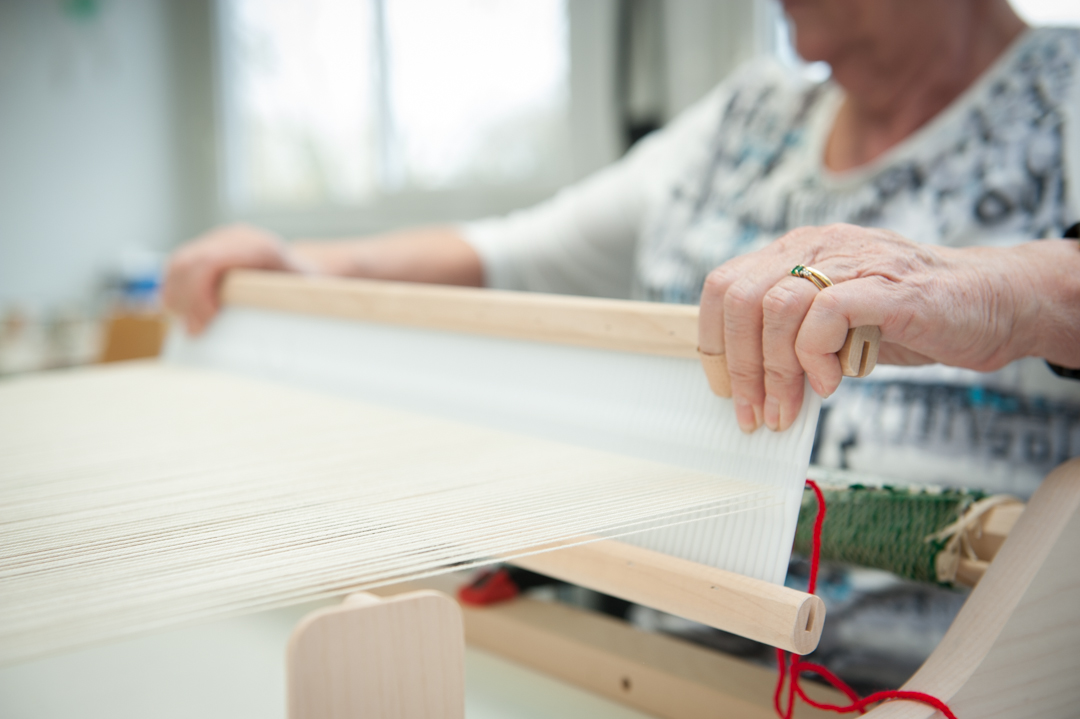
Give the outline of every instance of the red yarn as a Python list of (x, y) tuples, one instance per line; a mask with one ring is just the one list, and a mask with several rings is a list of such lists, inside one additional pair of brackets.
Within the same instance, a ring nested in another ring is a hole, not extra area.
[(808, 479), (806, 483), (814, 492), (817, 504), (817, 510), (813, 528), (810, 572), (807, 591), (811, 594), (816, 594), (817, 578), (819, 567), (821, 540), (822, 530), (826, 515), (827, 508), (824, 496), (816, 482)]
[[(948, 719), (958, 719), (946, 704), (932, 695), (916, 691), (894, 690), (877, 692), (861, 699), (856, 692), (841, 679), (822, 665), (797, 659), (788, 667), (787, 651), (777, 649), (778, 672), (779, 676), (774, 698), (774, 707), (780, 719), (792, 719), (796, 696), (816, 708), (839, 713), (866, 712), (867, 707), (878, 702), (892, 700), (918, 701), (933, 707)], [(816, 673), (832, 686), (846, 695), (852, 703), (846, 706), (820, 703), (807, 696), (799, 683), (800, 675), (804, 672)], [(821, 533), (827, 509), (823, 493), (815, 482), (808, 479), (806, 483), (814, 492), (818, 507), (813, 529), (812, 546), (808, 592), (815, 593), (820, 559)], [(789, 683), (786, 707), (781, 708), (785, 683)]]

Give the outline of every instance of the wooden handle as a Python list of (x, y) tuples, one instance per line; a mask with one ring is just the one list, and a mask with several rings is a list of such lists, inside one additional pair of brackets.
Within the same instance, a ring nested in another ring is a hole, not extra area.
[(865, 377), (873, 370), (876, 364), (880, 347), (881, 335), (880, 329), (875, 326), (861, 326), (849, 330), (844, 344), (837, 354), (840, 361), (843, 375), (850, 377)]
[[(866, 377), (876, 366), (879, 351), (881, 334), (877, 326), (862, 326), (849, 330), (844, 344), (837, 354), (844, 377)], [(726, 355), (704, 353), (699, 350), (700, 359), (711, 389), (716, 395), (727, 398), (732, 397), (731, 382), (727, 366)]]
[(819, 597), (782, 586), (616, 541), (604, 540), (516, 558), (511, 563), (533, 571), (701, 623), (798, 654), (807, 654), (815, 649), (820, 638), (825, 615), (825, 606)]

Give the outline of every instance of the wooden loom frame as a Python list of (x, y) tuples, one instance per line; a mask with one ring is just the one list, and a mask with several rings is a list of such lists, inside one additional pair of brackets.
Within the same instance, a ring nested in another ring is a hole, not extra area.
[[(938, 649), (904, 688), (928, 692), (950, 703), (960, 716), (1069, 716), (1080, 697), (1080, 684), (1068, 686), (1080, 663), (1080, 568), (1071, 562), (1080, 543), (1080, 459), (1055, 470), (1038, 491)], [(231, 273), (222, 289), (225, 304), (677, 357), (697, 357), (697, 311), (696, 307), (550, 296), (397, 283), (310, 278), (248, 271)], [(533, 570), (707, 624), (801, 654), (816, 648), (825, 616), (818, 597), (611, 541), (529, 556), (515, 562)], [(311, 660), (294, 659), (296, 647), (305, 642), (303, 630), (295, 636), (290, 653), (290, 696), (310, 693), (322, 697), (303, 711), (291, 702), (292, 718), (364, 715), (355, 699), (343, 700), (341, 684), (316, 690), (292, 680)], [(346, 605), (319, 613), (319, 623), (338, 621), (344, 626), (366, 613), (387, 611), (384, 601), (361, 597)], [(338, 644), (336, 649), (307, 650), (341, 670), (348, 665), (371, 668), (370, 651)], [(870, 712), (874, 719), (920, 719), (936, 715), (932, 708), (896, 701)], [(453, 707), (421, 712), (385, 702), (369, 709), (379, 716), (458, 716)], [(730, 716), (766, 716), (770, 695)], [(418, 654), (397, 656), (403, 673), (416, 663)], [(403, 618), (398, 631), (420, 620)], [(692, 710), (663, 716), (700, 716)], [(436, 696), (457, 696), (443, 686)], [(418, 598), (423, 605), (433, 605), (428, 594)], [(654, 699), (647, 709), (663, 712)], [(397, 608), (408, 607), (408, 600), (397, 600)], [(323, 625), (324, 636), (336, 636)]]

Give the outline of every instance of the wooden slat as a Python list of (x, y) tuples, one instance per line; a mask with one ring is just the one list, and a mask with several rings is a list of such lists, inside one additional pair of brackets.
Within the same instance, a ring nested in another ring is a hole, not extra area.
[(616, 541), (605, 540), (517, 558), (512, 562), (524, 568), (736, 634), (799, 654), (806, 654), (816, 649), (824, 623), (825, 606), (818, 596)]
[(327, 278), (244, 270), (229, 273), (222, 291), (225, 304), (410, 326), (657, 355), (696, 359), (698, 308), (690, 306), (602, 299), (369, 280)]

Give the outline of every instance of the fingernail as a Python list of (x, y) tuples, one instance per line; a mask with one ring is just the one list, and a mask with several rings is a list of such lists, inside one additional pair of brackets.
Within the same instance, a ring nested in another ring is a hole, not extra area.
[(736, 414), (736, 418), (741, 430), (748, 434), (752, 433), (758, 428), (758, 420), (755, 413), (755, 409), (749, 401), (742, 397), (735, 397), (734, 402)]
[(777, 431), (780, 421), (780, 404), (778, 399), (770, 395), (766, 397), (764, 404), (763, 415), (765, 424), (770, 430)]

